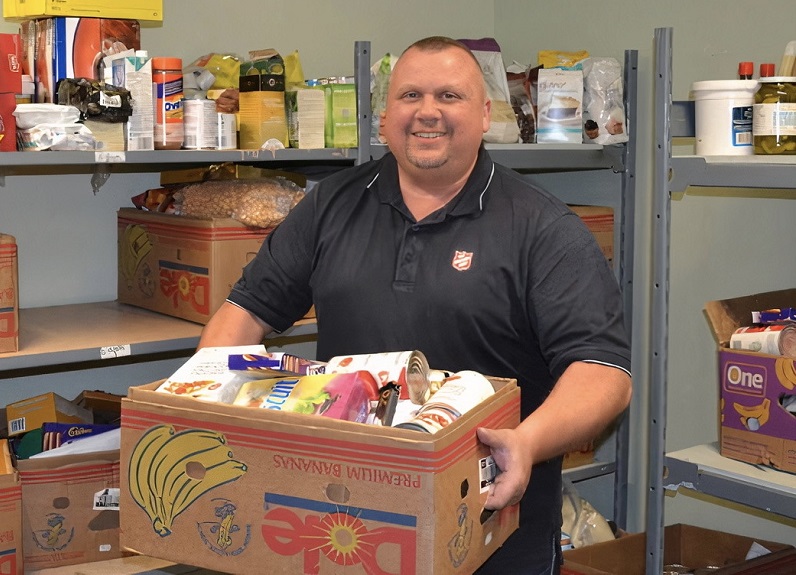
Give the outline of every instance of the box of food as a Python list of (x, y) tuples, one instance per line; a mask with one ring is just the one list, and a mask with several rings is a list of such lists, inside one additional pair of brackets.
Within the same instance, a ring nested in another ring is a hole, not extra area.
[(122, 556), (119, 539), (119, 450), (96, 453), (36, 458), (19, 461), (18, 466), (22, 489), (23, 536), (24, 563), (27, 571), (117, 558)]
[(7, 234), (0, 233), (0, 353), (18, 351), (19, 325), (19, 298), (18, 261), (17, 246), (15, 238)]
[[(684, 524), (675, 524), (664, 528), (663, 572), (692, 573), (704, 569), (706, 573), (721, 573), (724, 567), (744, 565), (748, 553), (776, 552), (793, 547), (787, 544), (772, 542)], [(646, 533), (627, 535), (614, 540), (565, 551), (561, 575), (646, 575)]]
[(519, 423), (520, 390), (514, 380), (491, 379), (497, 392), (436, 434), (332, 419), (313, 415), (220, 404), (155, 391), (162, 381), (130, 389), (122, 407), (121, 477), (123, 486), (121, 504), (122, 545), (126, 550), (228, 573), (272, 572), (291, 573), (472, 574), (518, 526), (518, 505), (491, 514), (483, 510), (493, 470), (488, 448), (477, 440), (476, 427), (513, 428)]
[(735, 329), (752, 325), (752, 312), (791, 307), (796, 307), (796, 288), (709, 302), (704, 306), (707, 317), (718, 344), (720, 411), (720, 452), (723, 456), (754, 464), (768, 465), (785, 471), (796, 472), (796, 414), (786, 407), (796, 402), (796, 368), (794, 354), (782, 355), (730, 348), (730, 340)]
[(8, 422), (8, 435), (11, 437), (41, 428), (45, 422), (60, 423), (93, 423), (93, 415), (90, 411), (52, 392), (48, 392), (6, 405), (6, 414)]
[(235, 282), (240, 278), (243, 268), (256, 254), (270, 230), (248, 227), (231, 218), (204, 219), (125, 208), (118, 210), (118, 301), (202, 324), (206, 323), (225, 300)]
[(14, 20), (60, 16), (106, 18), (134, 19), (145, 21), (163, 21), (163, 0), (138, 0), (134, 2), (119, 2), (112, 0), (3, 0), (3, 18), (10, 20)]
[(569, 205), (569, 208), (582, 219), (584, 223), (594, 236), (598, 244), (609, 263), (613, 264), (614, 256), (614, 236), (615, 232), (614, 219), (614, 213), (612, 207), (601, 206)]

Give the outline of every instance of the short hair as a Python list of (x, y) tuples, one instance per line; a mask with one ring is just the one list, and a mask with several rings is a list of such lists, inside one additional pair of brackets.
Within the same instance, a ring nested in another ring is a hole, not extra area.
[(468, 54), (477, 65), (480, 71), (482, 69), (480, 63), (470, 48), (464, 43), (449, 37), (443, 36), (430, 36), (416, 41), (405, 49), (402, 54), (407, 52), (412, 49), (416, 49), (420, 51), (429, 52), (439, 52), (449, 48), (457, 48)]

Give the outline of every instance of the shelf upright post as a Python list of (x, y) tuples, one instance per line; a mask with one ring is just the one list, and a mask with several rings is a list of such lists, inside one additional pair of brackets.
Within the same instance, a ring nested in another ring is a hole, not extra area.
[[(624, 306), (624, 313), (628, 338), (632, 338), (633, 296), (635, 193), (635, 151), (636, 147), (638, 54), (638, 50), (626, 50), (624, 61), (624, 100), (628, 131), (628, 143), (622, 148), (622, 177), (619, 276)], [(627, 526), (627, 499), (629, 468), (629, 452), (630, 432), (629, 409), (621, 417), (616, 430), (616, 452), (615, 456), (616, 468), (614, 478), (614, 521), (625, 530)]]
[(358, 140), (356, 164), (361, 164), (371, 159), (370, 148), (371, 117), (370, 74), (370, 41), (356, 41), (354, 59), (357, 106), (357, 116)]
[(649, 452), (646, 545), (646, 573), (661, 573), (663, 565), (664, 510), (664, 478), (667, 378), (670, 218), (671, 212), (669, 179), (671, 167), (671, 142), (670, 125), (672, 82), (672, 28), (656, 28), (654, 36), (655, 51), (654, 134), (653, 209), (652, 234), (653, 247), (652, 286), (652, 309), (650, 342), (651, 346), (649, 400)]

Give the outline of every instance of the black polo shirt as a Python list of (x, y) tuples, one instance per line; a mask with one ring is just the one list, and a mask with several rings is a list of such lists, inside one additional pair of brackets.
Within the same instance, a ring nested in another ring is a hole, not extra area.
[[(422, 350), (433, 369), (474, 370), (487, 375), (516, 378), (521, 386), (523, 418), (540, 405), (568, 365), (577, 360), (597, 361), (630, 370), (630, 352), (623, 324), (621, 296), (614, 276), (595, 240), (578, 216), (555, 197), (523, 180), (517, 173), (494, 163), (482, 147), (476, 165), (464, 188), (449, 204), (417, 223), (404, 204), (399, 187), (396, 161), (393, 155), (339, 172), (323, 180), (290, 213), (284, 222), (270, 235), (229, 296), (231, 302), (250, 311), (281, 332), (315, 305), (318, 323), (317, 359), (325, 360), (335, 355), (406, 350)], [(521, 523), (531, 539), (515, 534), (503, 548), (509, 554), (512, 541), (522, 557), (550, 555), (551, 539), (561, 522), (560, 458), (536, 466), (521, 509)]]

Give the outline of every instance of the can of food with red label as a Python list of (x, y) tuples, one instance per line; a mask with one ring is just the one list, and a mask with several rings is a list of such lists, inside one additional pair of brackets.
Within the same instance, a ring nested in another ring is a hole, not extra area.
[(487, 378), (475, 371), (460, 371), (447, 378), (436, 393), (419, 409), (415, 416), (407, 421), (395, 425), (395, 427), (434, 433), (444, 428), (489, 397), (494, 394), (494, 388)]
[(382, 386), (391, 382), (401, 386), (400, 399), (410, 399), (413, 403), (420, 405), (426, 402), (430, 394), (429, 385), (429, 366), (426, 358), (422, 352), (416, 351), (386, 352), (380, 353), (338, 356), (332, 357), (324, 368), (324, 373), (344, 373), (353, 371), (364, 370), (370, 372)]
[(796, 325), (790, 324), (774, 324), (770, 325), (758, 325), (739, 328), (730, 336), (730, 349), (746, 350), (773, 355), (779, 355), (796, 358)]

